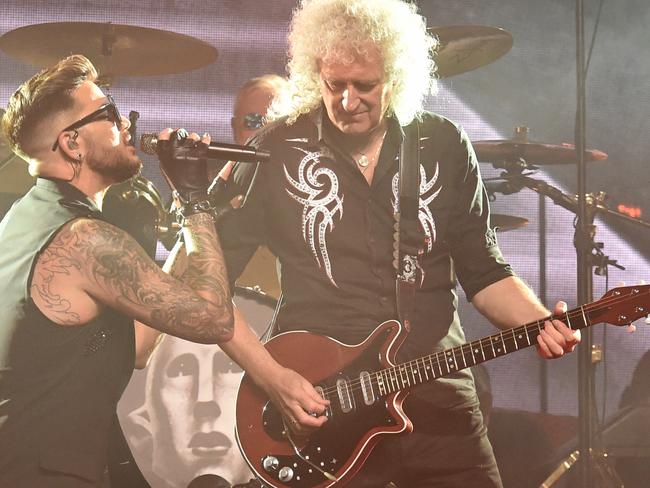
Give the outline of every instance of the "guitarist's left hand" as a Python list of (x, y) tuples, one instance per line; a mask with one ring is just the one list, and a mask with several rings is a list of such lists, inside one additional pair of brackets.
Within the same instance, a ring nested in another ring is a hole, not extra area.
[[(565, 353), (573, 351), (581, 339), (581, 335), (580, 330), (571, 330), (565, 323), (557, 319), (546, 321), (543, 329), (537, 338), (538, 343), (537, 347), (539, 355), (546, 359), (550, 359), (562, 357)], [(554, 316), (565, 314), (567, 310), (567, 304), (560, 300), (556, 305), (554, 311)]]

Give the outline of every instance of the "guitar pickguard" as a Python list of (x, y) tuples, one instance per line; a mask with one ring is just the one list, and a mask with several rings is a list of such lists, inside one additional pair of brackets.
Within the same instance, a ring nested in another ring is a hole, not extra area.
[[(331, 403), (327, 411), (328, 421), (301, 444), (292, 443), (279, 411), (269, 401), (265, 402), (258, 413), (262, 420), (263, 436), (274, 443), (268, 449), (256, 453), (257, 459), (248, 459), (255, 471), (263, 473), (281, 486), (301, 488), (320, 486), (327, 486), (331, 481), (321, 471), (329, 473), (333, 479), (339, 478), (349, 467), (351, 459), (366, 458), (375, 442), (373, 438), (377, 433), (400, 432), (404, 430), (404, 421), (394, 411), (391, 401), (393, 396), (383, 397), (363, 392), (365, 373), (372, 373), (385, 366), (387, 340), (398, 332), (393, 328), (388, 327), (383, 331), (372, 336), (364, 344), (363, 348), (357, 347), (353, 355), (341, 354), (338, 348), (332, 349), (329, 356), (320, 348), (318, 356), (334, 373), (314, 381), (315, 386)], [(309, 379), (310, 371), (298, 371)], [(238, 437), (243, 435), (238, 421)]]

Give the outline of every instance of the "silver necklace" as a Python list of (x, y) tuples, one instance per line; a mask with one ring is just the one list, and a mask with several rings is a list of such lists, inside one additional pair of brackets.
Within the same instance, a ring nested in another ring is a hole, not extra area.
[(375, 153), (372, 158), (373, 159), (368, 158), (365, 152), (361, 152), (361, 154), (358, 159), (355, 159), (356, 164), (358, 165), (360, 170), (362, 174), (376, 161), (381, 150), (385, 136), (387, 131), (385, 131), (381, 138), (380, 142), (377, 149), (376, 148)]

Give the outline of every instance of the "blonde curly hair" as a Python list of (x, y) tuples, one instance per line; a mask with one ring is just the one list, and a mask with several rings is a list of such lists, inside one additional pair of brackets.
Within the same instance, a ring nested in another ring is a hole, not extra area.
[(289, 61), (287, 67), (290, 85), (284, 96), (279, 97), (272, 105), (270, 113), (271, 118), (288, 115), (288, 123), (293, 123), (299, 115), (307, 113), (319, 106), (322, 101), (319, 78), (319, 60), (330, 60), (351, 64), (357, 56), (363, 58), (368, 54), (368, 44), (377, 48), (384, 63), (385, 81), (392, 89), (388, 110), (402, 125), (406, 125), (421, 114), (425, 97), (437, 91), (434, 56), (437, 40), (427, 32), (425, 19), (417, 13), (417, 8), (414, 4), (400, 0), (302, 0), (294, 13), (289, 32)]

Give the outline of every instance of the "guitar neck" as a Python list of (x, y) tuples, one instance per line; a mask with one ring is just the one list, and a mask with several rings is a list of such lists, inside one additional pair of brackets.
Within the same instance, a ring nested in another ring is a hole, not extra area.
[(629, 324), (633, 320), (647, 314), (649, 294), (648, 285), (643, 286), (620, 288), (611, 291), (600, 300), (577, 308), (561, 314), (497, 333), (487, 337), (400, 364), (393, 367), (377, 371), (375, 379), (380, 395), (384, 396), (423, 383), (452, 374), (463, 369), (509, 354), (536, 344), (545, 321), (551, 319), (559, 319), (572, 329), (577, 330), (599, 323), (607, 321), (616, 325)]
[(409, 361), (377, 372), (377, 384), (381, 395), (385, 395), (442, 377), (447, 376), (461, 370), (531, 346), (536, 344), (536, 339), (545, 324), (542, 320), (504, 331), (487, 337)]

